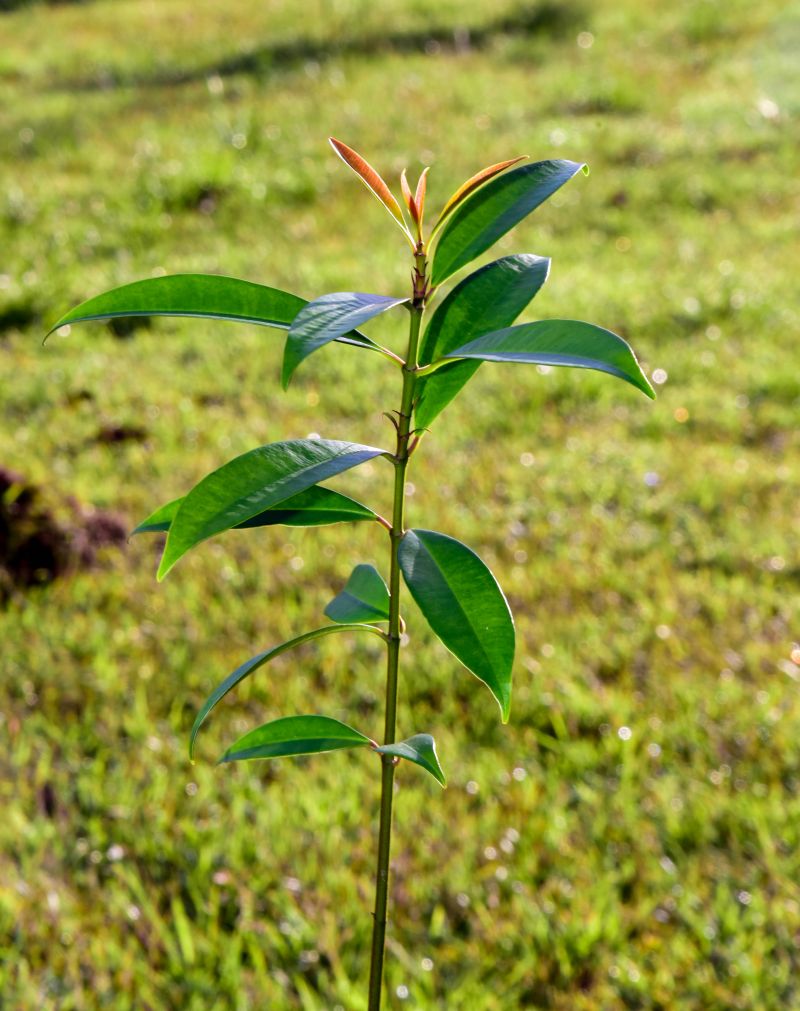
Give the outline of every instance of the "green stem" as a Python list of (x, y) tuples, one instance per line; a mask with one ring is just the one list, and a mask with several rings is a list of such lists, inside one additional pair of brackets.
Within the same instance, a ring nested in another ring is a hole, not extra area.
[[(396, 719), (401, 631), (399, 545), (404, 533), (405, 488), (416, 378), (417, 349), (424, 306), (425, 257), (419, 251), (416, 256), (415, 296), (411, 311), (408, 349), (403, 370), (403, 389), (398, 423), (392, 520), (390, 532), (391, 551), (390, 566), (390, 612), (388, 641), (384, 744), (394, 743), (396, 739)], [(374, 916), (369, 991), (369, 1011), (380, 1011), (387, 916), (394, 774), (396, 759), (382, 755), (382, 783)]]

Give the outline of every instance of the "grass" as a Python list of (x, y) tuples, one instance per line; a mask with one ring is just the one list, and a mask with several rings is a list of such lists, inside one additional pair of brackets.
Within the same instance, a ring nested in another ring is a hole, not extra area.
[[(220, 270), (311, 294), (344, 289), (405, 293), (408, 267), (401, 236), (325, 145), (329, 132), (355, 145), (388, 174), (432, 164), (429, 200), (436, 203), (481, 165), (520, 153), (587, 160), (592, 166), (499, 247), (554, 256), (553, 272), (534, 315), (588, 318), (628, 336), (659, 383), (656, 405), (604, 376), (485, 365), (414, 459), (410, 521), (459, 536), (491, 563), (516, 612), (519, 647), (511, 725), (501, 728), (484, 689), (441, 650), (408, 604), (413, 647), (401, 688), (401, 731), (435, 733), (451, 787), (443, 794), (415, 769), (403, 768), (398, 797), (387, 1007), (454, 1011), (787, 1008), (800, 1004), (800, 780), (797, 297), (793, 258), (797, 217), (796, 76), (775, 73), (798, 20), (782, 3), (687, 3), (657, 10), (627, 0), (581, 5), (365, 2), (287, 3), (100, 0), (72, 5), (25, 4), (0, 16), (1, 145), (0, 180), (0, 461), (63, 497), (121, 512), (131, 525), (233, 455), (264, 442), (311, 433), (378, 444), (390, 435), (381, 411), (397, 403), (397, 377), (385, 362), (330, 347), (301, 369), (288, 395), (279, 393), (280, 336), (270, 331), (165, 320), (122, 339), (103, 326), (79, 328), (42, 349), (40, 335), (62, 311), (90, 293), (163, 270)], [(186, 761), (187, 730), (206, 693), (243, 658), (312, 626), (357, 561), (383, 562), (384, 538), (357, 526), (226, 535), (196, 550), (162, 586), (154, 584), (157, 544), (141, 537), (94, 569), (13, 601), (2, 613), (0, 987), (5, 1007), (55, 1009), (361, 1009), (364, 1005), (378, 790), (374, 757), (357, 753), (217, 769), (212, 761), (242, 730), (272, 717), (317, 710), (379, 732), (381, 648), (337, 637), (283, 657), (241, 689), (201, 733), (197, 766)], [(386, 509), (389, 472), (377, 462), (336, 485)], [(144, 438), (109, 444), (96, 436), (108, 424), (144, 428)], [(401, 341), (390, 320), (375, 331)]]

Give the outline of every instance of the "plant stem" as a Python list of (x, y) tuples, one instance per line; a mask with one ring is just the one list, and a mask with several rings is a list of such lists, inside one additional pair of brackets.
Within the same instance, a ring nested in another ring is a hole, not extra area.
[[(417, 350), (425, 298), (425, 254), (419, 250), (415, 255), (415, 285), (410, 324), (408, 348), (403, 373), (402, 397), (397, 430), (393, 508), (390, 535), (390, 612), (388, 641), (384, 744), (395, 743), (400, 644), (401, 638), (399, 545), (404, 533), (405, 488), (416, 379)], [(380, 817), (369, 991), (369, 1011), (380, 1011), (387, 916), (394, 774), (396, 759), (383, 754)]]

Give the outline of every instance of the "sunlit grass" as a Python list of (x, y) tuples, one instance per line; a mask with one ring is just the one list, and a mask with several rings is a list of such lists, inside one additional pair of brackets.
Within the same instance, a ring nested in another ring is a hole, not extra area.
[[(409, 605), (415, 650), (402, 683), (401, 729), (434, 733), (450, 785), (443, 794), (414, 768), (400, 775), (387, 1007), (429, 1010), (789, 1008), (798, 1002), (800, 704), (798, 624), (797, 223), (796, 81), (770, 73), (772, 48), (795, 24), (778, 3), (652, 7), (605, 2), (537, 19), (522, 4), (317, 2), (214, 4), (110, 2), (30, 6), (0, 16), (0, 249), (0, 461), (63, 497), (121, 512), (131, 525), (233, 455), (268, 441), (310, 434), (389, 444), (383, 410), (397, 405), (397, 375), (385, 361), (330, 347), (300, 368), (288, 395), (279, 392), (280, 336), (271, 330), (164, 320), (121, 340), (99, 325), (39, 343), (49, 324), (81, 297), (159, 270), (220, 270), (310, 294), (347, 289), (403, 294), (409, 273), (402, 236), (327, 148), (328, 133), (355, 144), (389, 177), (430, 163), (429, 207), (482, 165), (521, 153), (589, 161), (592, 175), (575, 179), (498, 248), (553, 256), (553, 274), (528, 315), (588, 318), (628, 336), (657, 384), (656, 404), (599, 375), (485, 365), (413, 460), (410, 521), (459, 536), (491, 563), (515, 610), (519, 641), (511, 724), (502, 729), (484, 688), (439, 647)], [(361, 1009), (364, 1005), (378, 787), (371, 754), (216, 769), (212, 760), (254, 722), (314, 709), (379, 733), (382, 651), (368, 641), (326, 641), (279, 659), (223, 706), (201, 733), (197, 766), (186, 760), (188, 727), (208, 691), (242, 659), (314, 625), (357, 561), (384, 562), (383, 535), (357, 526), (227, 535), (196, 550), (158, 587), (156, 543), (140, 537), (102, 566), (17, 600), (0, 615), (3, 684), (0, 848), (0, 1002), (12, 1008)], [(344, 477), (336, 486), (386, 510), (390, 469), (381, 460)], [(105, 445), (96, 434), (108, 422), (144, 426), (146, 439)], [(400, 48), (369, 50), (382, 33)]]

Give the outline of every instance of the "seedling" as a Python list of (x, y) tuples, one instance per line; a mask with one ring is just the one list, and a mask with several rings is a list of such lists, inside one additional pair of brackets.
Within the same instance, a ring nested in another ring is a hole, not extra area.
[[(251, 323), (288, 331), (281, 374), (284, 389), (308, 357), (334, 341), (386, 359), (398, 370), (402, 384), (398, 408), (387, 415), (395, 432), (393, 449), (316, 438), (287, 440), (259, 447), (233, 459), (203, 479), (184, 496), (156, 510), (135, 532), (164, 531), (167, 535), (157, 577), (161, 581), (190, 549), (228, 529), (282, 524), (301, 527), (346, 522), (374, 523), (388, 533), (388, 583), (372, 565), (359, 564), (324, 612), (331, 622), (269, 649), (245, 662), (217, 686), (200, 710), (190, 733), (189, 753), (192, 757), (199, 729), (222, 698), (254, 672), (297, 645), (332, 634), (368, 634), (386, 643), (387, 667), (383, 732), (358, 729), (323, 714), (293, 714), (252, 729), (229, 747), (219, 760), (223, 763), (365, 748), (374, 753), (382, 776), (369, 999), (369, 1011), (380, 1009), (387, 914), (394, 775), (402, 761), (419, 766), (444, 787), (445, 779), (432, 735), (423, 732), (397, 739), (397, 697), (404, 624), (401, 612), (402, 581), (440, 642), (493, 694), (503, 722), (509, 720), (515, 629), (508, 603), (492, 573), (475, 552), (448, 534), (405, 526), (405, 491), (409, 464), (435, 420), (485, 361), (590, 368), (620, 378), (652, 398), (655, 394), (626, 341), (594, 324), (564, 318), (514, 324), (548, 278), (550, 258), (527, 254), (506, 255), (471, 272), (439, 302), (423, 331), (422, 321), (440, 286), (487, 249), (586, 166), (563, 159), (525, 163), (517, 158), (490, 166), (468, 180), (448, 200), (428, 234), (424, 226), (427, 168), (412, 193), (404, 171), (400, 182), (405, 211), (380, 175), (354, 150), (332, 138), (333, 149), (383, 204), (410, 245), (411, 292), (396, 297), (352, 292), (329, 293), (309, 302), (285, 291), (225, 276), (182, 274), (134, 282), (88, 300), (64, 316), (53, 329), (80, 322), (134, 316), (194, 316)], [(389, 518), (321, 483), (379, 457), (388, 464), (387, 479), (393, 481), (393, 508)], [(384, 312), (408, 311), (409, 331), (405, 353), (397, 354), (357, 329)]]

